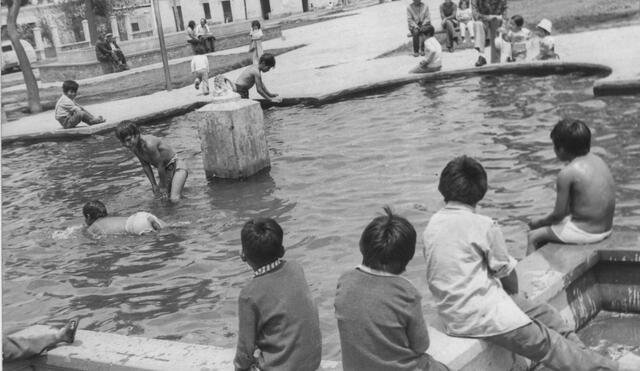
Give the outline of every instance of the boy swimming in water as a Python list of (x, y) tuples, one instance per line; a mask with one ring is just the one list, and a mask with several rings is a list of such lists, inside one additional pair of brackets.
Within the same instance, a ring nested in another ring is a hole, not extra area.
[[(185, 163), (178, 156), (171, 147), (167, 145), (158, 138), (149, 135), (142, 137), (138, 128), (132, 121), (123, 121), (116, 127), (115, 134), (122, 144), (133, 152), (138, 158), (145, 174), (151, 183), (154, 194), (160, 196), (163, 200), (168, 198), (172, 201), (176, 201), (180, 199), (182, 190), (188, 176), (188, 170)], [(157, 167), (159, 184), (157, 183), (151, 166)]]
[(262, 82), (261, 72), (266, 72), (275, 67), (275, 58), (272, 54), (266, 53), (261, 56), (257, 65), (252, 65), (244, 69), (238, 77), (234, 85), (234, 91), (238, 93), (243, 99), (249, 99), (249, 90), (255, 85), (257, 91), (261, 96), (270, 101), (277, 101), (278, 94), (271, 93)]
[(128, 217), (110, 216), (109, 217), (105, 206), (101, 201), (95, 200), (85, 204), (83, 208), (83, 216), (88, 227), (87, 230), (91, 235), (130, 234), (141, 235), (145, 233), (154, 232), (166, 227), (166, 223), (159, 219), (155, 216), (147, 212), (138, 212)]
[(590, 152), (591, 133), (586, 124), (579, 120), (563, 119), (556, 124), (550, 134), (557, 158), (569, 164), (558, 173), (557, 186), (557, 196), (554, 210), (545, 217), (531, 221), (529, 225), (531, 229), (528, 235), (527, 255), (548, 242), (557, 242), (569, 244), (585, 244), (594, 243), (604, 240), (611, 234), (615, 207), (615, 186), (613, 177), (607, 164), (598, 156)]

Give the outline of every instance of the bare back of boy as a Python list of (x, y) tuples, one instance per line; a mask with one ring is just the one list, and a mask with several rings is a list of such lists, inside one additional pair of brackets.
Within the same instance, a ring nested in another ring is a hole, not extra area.
[(562, 178), (566, 177), (570, 186), (569, 213), (574, 224), (586, 232), (591, 233), (601, 233), (611, 230), (612, 226), (615, 207), (615, 184), (609, 168), (605, 162), (598, 156), (592, 153), (578, 157), (571, 162), (567, 167), (560, 172), (558, 181), (560, 184)]
[(558, 175), (556, 204), (551, 214), (530, 223), (529, 241), (527, 251), (528, 255), (547, 242), (574, 243), (593, 243), (608, 237), (612, 227), (615, 208), (615, 184), (609, 168), (605, 162), (598, 156), (592, 153), (574, 158)]
[(94, 222), (87, 229), (88, 232), (94, 235), (101, 235), (122, 234), (126, 233), (126, 224), (128, 217), (112, 217), (108, 216), (99, 219)]

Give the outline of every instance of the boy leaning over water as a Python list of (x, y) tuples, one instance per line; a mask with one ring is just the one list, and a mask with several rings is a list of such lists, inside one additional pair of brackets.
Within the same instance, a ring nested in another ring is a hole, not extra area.
[(241, 232), (242, 251), (241, 257), (253, 270), (253, 279), (241, 290), (238, 300), (238, 314), (239, 320), (238, 341), (234, 363), (235, 370), (290, 371), (312, 371), (318, 369), (321, 359), (321, 338), (318, 312), (311, 295), (302, 267), (297, 262), (281, 260), (284, 254), (283, 239), (283, 231), (276, 221), (266, 218), (260, 218), (247, 221)]
[(487, 188), (487, 177), (484, 168), (472, 158), (461, 156), (449, 162), (442, 172), (438, 188), (447, 205), (431, 217), (423, 235), (428, 285), (436, 301), (438, 311), (445, 324), (445, 330), (449, 335), (483, 339), (554, 370), (578, 370), (582, 371), (609, 370), (640, 370), (640, 358), (631, 356), (616, 362), (587, 349), (580, 343), (567, 339), (537, 319), (529, 316), (521, 310), (507, 292), (517, 293), (516, 260), (509, 255), (499, 226), (489, 217), (476, 213), (475, 206), (485, 195)]
[(63, 94), (56, 103), (55, 110), (55, 119), (66, 129), (76, 127), (81, 122), (91, 125), (99, 124), (105, 122), (105, 119), (101, 116), (95, 117), (82, 107), (75, 102), (79, 85), (76, 81), (70, 80), (65, 80), (62, 85)]
[[(140, 161), (144, 172), (152, 186), (153, 193), (164, 199), (168, 198), (172, 201), (176, 201), (180, 199), (182, 190), (188, 176), (188, 171), (185, 163), (178, 156), (173, 149), (159, 139), (151, 135), (141, 136), (139, 128), (131, 121), (126, 120), (117, 125), (115, 131), (115, 135), (125, 147), (132, 151)], [(159, 184), (157, 183), (153, 173), (152, 166), (156, 167), (158, 171)]]
[(554, 145), (554, 149), (558, 160), (569, 163), (559, 172), (557, 180), (557, 195), (554, 210), (545, 217), (534, 220), (529, 223), (531, 230), (528, 235), (527, 255), (548, 242), (558, 242), (572, 244), (596, 243), (605, 239), (611, 235), (615, 205), (615, 182), (608, 166), (600, 157), (590, 152), (591, 133), (586, 124), (579, 120), (563, 119), (555, 125), (550, 135)]
[(449, 370), (446, 366), (435, 360), (426, 352), (429, 346), (429, 335), (422, 313), (421, 296), (412, 283), (400, 275), (414, 255), (416, 240), (416, 232), (412, 225), (404, 218), (393, 214), (389, 208), (385, 207), (386, 215), (375, 218), (363, 231), (360, 241), (360, 250), (363, 256), (362, 264), (339, 277), (335, 303), (335, 310), (341, 340), (343, 369), (347, 371), (357, 370), (368, 371), (406, 370), (410, 371), (419, 370), (440, 371)]

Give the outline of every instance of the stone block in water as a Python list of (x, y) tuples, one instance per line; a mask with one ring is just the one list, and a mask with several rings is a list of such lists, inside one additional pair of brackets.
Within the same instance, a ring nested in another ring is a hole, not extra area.
[(265, 134), (263, 113), (259, 103), (251, 100), (243, 99), (225, 99), (220, 102), (211, 103), (197, 110), (198, 129), (202, 150), (202, 155), (205, 173), (207, 178), (239, 179), (248, 177), (270, 166), (268, 147)]

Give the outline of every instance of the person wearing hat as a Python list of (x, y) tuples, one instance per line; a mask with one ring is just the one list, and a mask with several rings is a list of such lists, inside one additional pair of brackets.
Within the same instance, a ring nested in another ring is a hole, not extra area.
[(127, 64), (126, 59), (122, 51), (116, 42), (111, 33), (107, 33), (105, 36), (106, 41), (112, 53), (114, 59), (119, 65), (121, 69), (125, 70), (129, 69)]
[(546, 19), (542, 19), (539, 23), (536, 28), (536, 32), (539, 38), (539, 48), (540, 50), (538, 56), (535, 58), (538, 60), (557, 59), (560, 57), (555, 52), (555, 41), (551, 36), (552, 24), (550, 20)]

